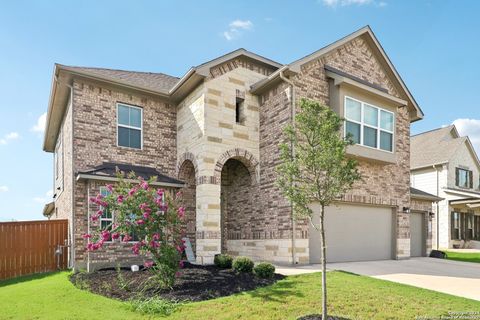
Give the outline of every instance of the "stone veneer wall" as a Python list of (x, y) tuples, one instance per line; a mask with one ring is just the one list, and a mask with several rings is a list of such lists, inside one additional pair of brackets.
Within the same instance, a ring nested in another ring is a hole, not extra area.
[[(141, 166), (153, 167), (169, 176), (176, 176), (176, 107), (156, 97), (108, 86), (80, 78), (75, 78), (73, 84), (74, 91), (73, 96), (74, 121), (73, 138), (73, 162), (76, 170), (75, 174), (92, 168), (105, 162), (115, 162)], [(112, 246), (96, 253), (88, 259), (88, 254), (85, 250), (86, 242), (82, 237), (88, 230), (88, 194), (97, 192), (98, 184), (91, 181), (92, 187), (88, 187), (89, 182), (77, 181), (74, 187), (74, 195), (75, 201), (73, 230), (75, 250), (75, 262), (78, 268), (87, 268), (87, 261), (91, 263), (90, 267), (114, 260), (122, 255), (129, 259), (128, 251), (122, 246)], [(143, 149), (139, 150), (117, 146), (117, 116), (116, 102), (121, 102), (143, 108)]]

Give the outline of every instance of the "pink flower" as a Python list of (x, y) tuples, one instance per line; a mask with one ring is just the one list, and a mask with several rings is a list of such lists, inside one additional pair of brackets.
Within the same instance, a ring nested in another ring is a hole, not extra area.
[(110, 233), (108, 230), (103, 230), (101, 233), (101, 239), (104, 241), (109, 241), (110, 239), (111, 234)]
[(123, 203), (124, 199), (124, 196), (122, 195), (120, 195), (117, 197), (117, 201), (119, 204)]
[(154, 262), (152, 261), (145, 261), (144, 263), (144, 267), (147, 268), (149, 268), (153, 266)]
[(164, 193), (164, 189), (158, 189), (157, 191), (157, 195), (161, 197), (162, 197)]
[(184, 267), (184, 262), (181, 260), (179, 263), (179, 267), (182, 268)]
[(153, 240), (150, 242), (150, 246), (153, 248), (157, 248), (160, 247), (160, 244), (157, 242)]
[(133, 194), (138, 190), (136, 188), (132, 188), (128, 193), (129, 196), (133, 196)]
[(145, 190), (148, 190), (149, 188), (148, 182), (144, 181), (143, 180), (140, 184), (140, 187)]
[(148, 220), (148, 219), (150, 215), (150, 213), (148, 212), (144, 212), (143, 214), (143, 218), (146, 220)]
[(101, 216), (103, 215), (103, 211), (102, 210), (98, 210), (96, 213), (96, 215), (100, 217)]
[(182, 246), (178, 245), (177, 244), (176, 248), (179, 253), (182, 253), (184, 248), (183, 244)]
[(118, 239), (120, 236), (121, 235), (117, 232), (115, 232), (111, 234), (112, 240)]
[(178, 208), (178, 217), (181, 219), (183, 219), (185, 215), (185, 207), (182, 206)]
[(107, 183), (106, 188), (109, 192), (113, 192), (113, 188), (112, 184), (108, 184)]
[(90, 217), (93, 222), (94, 220), (94, 222), (98, 220), (99, 216), (95, 214), (94, 214)]
[(137, 255), (139, 254), (140, 247), (139, 243), (135, 243), (132, 248), (132, 252)]
[(128, 242), (132, 240), (132, 237), (130, 235), (126, 234), (125, 236), (124, 234), (122, 241), (124, 242)]
[(82, 238), (87, 239), (89, 239), (93, 236), (90, 234), (84, 234), (83, 233)]
[(178, 191), (176, 194), (176, 198), (178, 199), (178, 198), (182, 197), (182, 191)]
[(152, 236), (152, 240), (158, 241), (160, 239), (160, 235), (158, 233), (154, 233)]
[(139, 225), (143, 225), (145, 223), (144, 220), (140, 219), (135, 222)]

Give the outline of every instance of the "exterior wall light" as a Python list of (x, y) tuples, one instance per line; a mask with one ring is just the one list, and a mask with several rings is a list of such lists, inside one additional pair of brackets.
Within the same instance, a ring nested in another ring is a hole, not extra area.
[(403, 213), (405, 213), (409, 214), (411, 211), (410, 207), (403, 207)]

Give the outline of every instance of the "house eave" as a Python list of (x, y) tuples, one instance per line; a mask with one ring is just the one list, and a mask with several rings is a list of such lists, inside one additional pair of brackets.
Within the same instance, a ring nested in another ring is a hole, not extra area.
[[(92, 174), (79, 173), (76, 177), (76, 181), (87, 180), (103, 181), (110, 182), (116, 182), (120, 181), (120, 179), (116, 177), (107, 176), (103, 176)], [(151, 185), (156, 186), (168, 187), (177, 188), (183, 188), (186, 184), (162, 182), (156, 181), (157, 182), (152, 182)], [(123, 180), (129, 182), (133, 183), (137, 182), (137, 180), (131, 179), (125, 179)]]

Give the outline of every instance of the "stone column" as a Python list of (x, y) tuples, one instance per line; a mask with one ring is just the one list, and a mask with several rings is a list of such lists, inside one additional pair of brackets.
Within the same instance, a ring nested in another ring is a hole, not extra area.
[(196, 202), (197, 206), (196, 213), (196, 235), (197, 248), (196, 261), (200, 264), (212, 264), (215, 254), (221, 253), (221, 234), (220, 219), (221, 215), (220, 204), (220, 184), (211, 183), (215, 181), (201, 181), (204, 180), (216, 180), (212, 177), (208, 177), (207, 179), (199, 179), (196, 189)]

